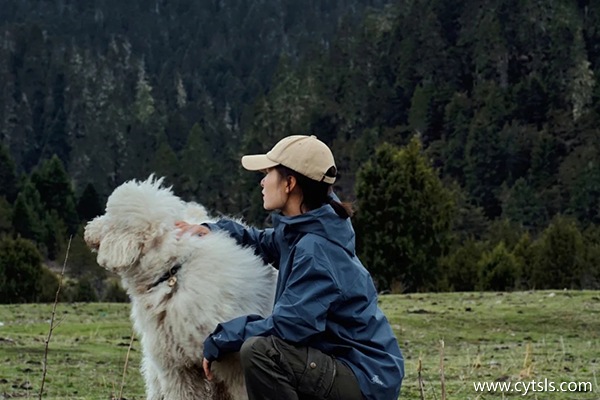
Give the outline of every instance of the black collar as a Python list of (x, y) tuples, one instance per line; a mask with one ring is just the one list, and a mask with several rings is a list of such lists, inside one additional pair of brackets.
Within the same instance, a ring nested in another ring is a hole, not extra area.
[(174, 277), (175, 277), (176, 273), (181, 269), (182, 265), (178, 263), (173, 266), (161, 276), (152, 284), (148, 286), (147, 290), (149, 290), (170, 279)]

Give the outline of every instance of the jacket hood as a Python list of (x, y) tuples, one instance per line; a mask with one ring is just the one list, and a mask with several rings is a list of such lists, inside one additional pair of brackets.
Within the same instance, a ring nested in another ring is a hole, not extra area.
[(319, 208), (297, 216), (289, 217), (276, 213), (272, 213), (273, 229), (283, 229), (284, 234), (291, 233), (310, 233), (318, 235), (332, 242), (341, 247), (351, 255), (355, 255), (355, 233), (349, 218), (345, 219), (338, 216), (330, 205), (325, 205)]

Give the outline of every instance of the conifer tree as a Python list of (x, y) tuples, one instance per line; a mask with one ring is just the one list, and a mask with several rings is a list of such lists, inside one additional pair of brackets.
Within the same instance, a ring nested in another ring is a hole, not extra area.
[(465, 93), (455, 93), (445, 109), (444, 134), (442, 152), (443, 161), (442, 166), (443, 174), (456, 180), (459, 184), (464, 185), (465, 181), (465, 146), (469, 132), (469, 125), (473, 115), (473, 106), (471, 101)]
[(212, 162), (213, 147), (208, 135), (199, 124), (194, 124), (189, 133), (186, 146), (182, 152), (178, 163), (178, 167), (180, 175), (178, 180), (177, 189), (181, 196), (189, 200), (193, 200), (198, 201), (207, 207), (212, 208), (216, 194), (214, 190), (214, 182), (216, 170), (219, 166)]
[(584, 246), (585, 252), (583, 263), (584, 265), (582, 269), (583, 273), (582, 286), (587, 289), (591, 289), (596, 290), (600, 289), (600, 225), (589, 225), (583, 233)]
[(6, 147), (0, 143), (0, 197), (5, 197), (8, 202), (12, 203), (16, 198), (18, 191), (18, 183), (15, 164)]
[(41, 200), (47, 210), (55, 210), (58, 216), (64, 223), (68, 230), (68, 234), (73, 234), (76, 230), (79, 223), (79, 219), (76, 210), (74, 193), (70, 179), (62, 163), (55, 154), (51, 159), (44, 162), (37, 170), (32, 173), (31, 178), (32, 183), (40, 194)]
[(94, 185), (92, 183), (88, 183), (82, 193), (78, 200), (77, 205), (77, 212), (81, 221), (89, 221), (97, 216), (102, 214), (104, 208), (100, 201), (99, 195), (96, 190)]
[(371, 270), (381, 289), (399, 286), (406, 291), (420, 291), (434, 288), (437, 283), (437, 259), (446, 252), (455, 206), (454, 194), (444, 187), (435, 171), (423, 154), (421, 142), (414, 136), (406, 147), (399, 149), (385, 143), (377, 149), (375, 156), (358, 171), (356, 191), (358, 204), (356, 220), (358, 250), (367, 268)]
[(577, 171), (575, 180), (570, 186), (570, 193), (569, 212), (585, 225), (592, 224), (600, 224), (600, 162), (599, 153), (592, 150), (592, 155), (587, 164), (582, 168)]
[(465, 241), (461, 246), (455, 246), (450, 254), (440, 259), (441, 288), (452, 291), (472, 291), (476, 289), (479, 283), (478, 268), (478, 263), (485, 248), (484, 242), (475, 240), (471, 238)]
[(22, 237), (33, 241), (41, 244), (44, 240), (46, 227), (45, 222), (45, 212), (41, 200), (40, 195), (36, 188), (28, 181), (26, 181), (16, 200), (12, 216), (12, 224), (16, 233)]
[(42, 259), (34, 244), (29, 241), (22, 238), (12, 239), (8, 237), (0, 237), (0, 303), (9, 303), (32, 302), (36, 301), (42, 276), (42, 267), (41, 263)]
[(13, 211), (11, 206), (5, 198), (0, 196), (0, 235), (8, 233), (13, 230), (12, 221), (12, 213)]
[(583, 238), (575, 222), (571, 219), (559, 215), (553, 219), (552, 223), (546, 228), (536, 243), (536, 255), (532, 271), (532, 284), (537, 289), (581, 289), (583, 273), (582, 268), (582, 261), (584, 257)]
[(501, 214), (500, 202), (498, 196), (499, 188), (506, 178), (505, 157), (505, 151), (500, 144), (499, 133), (503, 126), (508, 113), (504, 92), (494, 84), (487, 83), (478, 88), (482, 101), (486, 104), (478, 110), (471, 123), (468, 137), (465, 147), (465, 170), (466, 186), (474, 203), (484, 209), (488, 217), (494, 218)]
[(517, 260), (513, 254), (509, 252), (504, 243), (500, 241), (491, 252), (484, 253), (477, 264), (478, 270), (479, 282), (478, 289), (481, 290), (505, 291), (514, 289), (517, 281), (518, 269), (518, 264)]
[(540, 227), (545, 227), (548, 221), (548, 216), (546, 210), (534, 189), (530, 186), (524, 178), (519, 178), (512, 187), (507, 192), (502, 205), (502, 216), (510, 220), (520, 224), (527, 229), (536, 229)]
[(180, 167), (178, 161), (177, 156), (164, 136), (162, 135), (154, 156), (150, 162), (150, 171), (158, 176), (166, 178), (168, 182), (173, 182), (177, 181)]

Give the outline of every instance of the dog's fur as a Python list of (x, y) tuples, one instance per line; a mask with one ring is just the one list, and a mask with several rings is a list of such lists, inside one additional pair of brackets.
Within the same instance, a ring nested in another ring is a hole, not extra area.
[[(250, 248), (242, 248), (227, 233), (216, 231), (202, 237), (185, 234), (180, 237), (174, 223), (179, 220), (195, 223), (211, 221), (204, 208), (196, 203), (186, 203), (173, 194), (170, 188), (162, 187), (162, 180), (151, 177), (145, 181), (129, 181), (116, 188), (107, 201), (105, 214), (89, 222), (85, 229), (85, 240), (89, 247), (98, 252), (97, 261), (103, 267), (119, 275), (131, 299), (132, 309), (131, 314), (135, 329), (141, 337), (143, 352), (142, 370), (145, 380), (148, 400), (230, 400), (247, 399), (238, 354), (232, 354), (212, 364), (211, 370), (217, 379), (209, 383), (202, 370), (203, 342), (219, 323), (246, 314), (270, 315), (272, 309), (276, 275), (272, 268), (263, 264)], [(174, 266), (176, 270), (174, 277), (167, 274)]]

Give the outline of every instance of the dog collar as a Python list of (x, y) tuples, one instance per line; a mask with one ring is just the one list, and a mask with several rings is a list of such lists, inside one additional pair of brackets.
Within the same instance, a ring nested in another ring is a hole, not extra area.
[(177, 281), (176, 274), (182, 267), (181, 263), (178, 263), (173, 266), (156, 280), (153, 284), (149, 285), (147, 289), (148, 291), (152, 289), (162, 283), (168, 280), (169, 287), (173, 287)]

